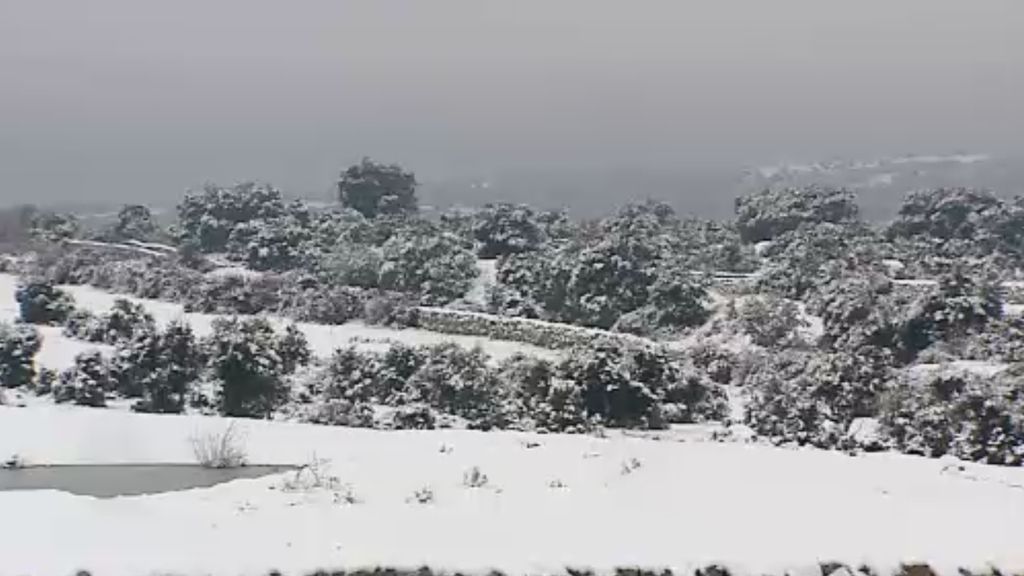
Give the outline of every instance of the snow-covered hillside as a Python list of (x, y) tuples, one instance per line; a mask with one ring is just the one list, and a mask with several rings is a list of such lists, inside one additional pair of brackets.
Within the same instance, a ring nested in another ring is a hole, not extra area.
[[(885, 454), (851, 457), (840, 453), (737, 444), (656, 441), (631, 438), (442, 431), (386, 432), (259, 421), (239, 421), (252, 463), (302, 464), (315, 457), (329, 460), (329, 469), (359, 502), (338, 504), (329, 490), (286, 492), (281, 486), (292, 473), (184, 492), (100, 500), (52, 491), (0, 493), (0, 507), (8, 521), (0, 522), (4, 573), (72, 573), (83, 566), (103, 576), (163, 572), (221, 574), (264, 573), (273, 567), (291, 573), (325, 567), (400, 566), (474, 570), (496, 568), (515, 574), (561, 571), (566, 565), (606, 569), (631, 565), (690, 569), (718, 561), (742, 574), (816, 568), (817, 561), (864, 563), (887, 572), (903, 561), (928, 561), (938, 570), (996, 565), (1008, 573), (1024, 569), (1024, 471)], [(189, 436), (199, 431), (224, 429), (225, 419), (190, 416), (160, 416), (53, 406), (33, 408), (0, 408), (0, 456), (17, 454), (30, 463), (191, 462)], [(475, 466), (489, 479), (483, 487), (465, 487), (462, 474)], [(407, 502), (416, 489), (433, 490), (433, 504)]]
[[(441, 334), (421, 329), (397, 329), (367, 325), (361, 322), (352, 322), (342, 325), (329, 325), (310, 323), (297, 323), (307, 337), (314, 355), (325, 358), (338, 348), (353, 345), (364, 349), (383, 350), (396, 342), (413, 345), (454, 342), (466, 347), (479, 346), (495, 360), (506, 358), (518, 352), (551, 358), (558, 356), (555, 352), (526, 344), (479, 337)], [(164, 325), (176, 319), (183, 318), (192, 326), (198, 336), (205, 336), (211, 332), (211, 323), (218, 315), (185, 312), (183, 305), (169, 302), (145, 299), (111, 293), (87, 286), (60, 286), (74, 297), (77, 306), (95, 312), (107, 312), (117, 298), (124, 298), (143, 305), (154, 317), (159, 325)], [(63, 337), (59, 328), (41, 327), (44, 338), (43, 348), (37, 360), (40, 365), (57, 369), (69, 367), (76, 353), (98, 345), (79, 342)], [(17, 277), (7, 274), (0, 274), (0, 320), (14, 321), (19, 316), (14, 294), (17, 286)], [(282, 318), (270, 317), (271, 322), (281, 329), (291, 322)]]

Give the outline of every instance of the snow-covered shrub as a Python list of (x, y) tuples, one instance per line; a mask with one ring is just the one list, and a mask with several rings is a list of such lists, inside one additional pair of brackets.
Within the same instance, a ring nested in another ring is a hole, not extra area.
[(32, 235), (46, 242), (58, 242), (78, 236), (82, 227), (77, 218), (72, 214), (62, 214), (50, 211), (44, 211), (35, 213), (31, 221)]
[(244, 440), (236, 428), (235, 423), (231, 423), (221, 432), (210, 431), (202, 433), (197, 433), (189, 438), (195, 459), (202, 467), (219, 469), (234, 468), (246, 465), (247, 456), (244, 444)]
[(799, 330), (808, 326), (807, 322), (802, 316), (799, 306), (793, 301), (772, 295), (767, 295), (746, 299), (739, 308), (738, 319), (744, 331), (756, 345), (773, 348), (799, 346), (803, 344)]
[(891, 357), (878, 350), (866, 350), (849, 353), (815, 353), (784, 351), (765, 356), (762, 362), (747, 374), (743, 383), (748, 395), (746, 422), (758, 433), (779, 442), (793, 442), (821, 447), (835, 447), (842, 441), (851, 422), (856, 418), (877, 415), (879, 398), (891, 376)]
[(280, 278), (269, 276), (250, 278), (233, 275), (206, 276), (195, 287), (189, 299), (184, 303), (186, 311), (193, 312), (252, 315), (267, 311), (277, 311), (280, 306), (280, 291), (282, 284)]
[(849, 270), (864, 271), (881, 266), (881, 256), (875, 248), (877, 237), (863, 225), (820, 223), (787, 232), (776, 238), (765, 253), (767, 261), (758, 277), (756, 285), (759, 292), (773, 293), (783, 297), (800, 300), (811, 294), (818, 288)]
[(949, 454), (966, 460), (1007, 465), (1021, 465), (1024, 461), (1024, 382), (1017, 368), (992, 378), (987, 378), (968, 373), (956, 374), (935, 374), (925, 382), (916, 382), (908, 378), (901, 379), (884, 399), (880, 417), (883, 434), (901, 451), (935, 457)]
[(820, 290), (814, 311), (822, 320), (823, 330), (821, 345), (834, 350), (858, 350), (866, 347), (896, 349), (899, 343), (897, 337), (899, 329), (898, 309), (899, 303), (894, 294), (892, 282), (883, 275), (844, 276), (829, 283)]
[(305, 334), (294, 324), (289, 324), (284, 333), (278, 340), (278, 354), (282, 362), (282, 367), (286, 375), (294, 373), (297, 367), (308, 365), (312, 356), (312, 352)]
[(59, 376), (58, 372), (45, 367), (39, 367), (34, 384), (35, 391), (40, 394), (47, 394), (51, 393), (55, 384), (58, 380)]
[(371, 428), (375, 425), (373, 408), (365, 403), (341, 399), (332, 399), (324, 402), (316, 408), (309, 418), (309, 422), (326, 425), (365, 428)]
[(363, 308), (363, 318), (367, 324), (374, 325), (391, 326), (401, 328), (419, 326), (419, 310), (416, 302), (407, 295), (391, 292), (382, 292), (374, 296), (369, 297), (365, 302)]
[(620, 316), (613, 328), (619, 331), (643, 335), (657, 334), (661, 331), (672, 331), (701, 324), (709, 317), (707, 285), (707, 279), (697, 276), (677, 266), (664, 266), (657, 274), (656, 278), (650, 287), (646, 305)]
[(287, 398), (287, 385), (283, 379), (285, 366), (279, 354), (278, 339), (271, 325), (264, 319), (258, 318), (246, 320), (221, 318), (214, 321), (212, 334), (205, 343), (212, 371), (219, 384), (218, 400), (220, 412), (226, 416), (267, 417)]
[(65, 292), (55, 287), (52, 283), (39, 281), (30, 281), (19, 286), (16, 292), (16, 299), (19, 306), (21, 322), (39, 324), (59, 325), (66, 320), (74, 308), (73, 298)]
[(744, 242), (756, 242), (773, 239), (784, 233), (795, 230), (803, 226), (821, 223), (841, 223), (858, 220), (859, 210), (853, 193), (847, 190), (813, 186), (805, 188), (766, 189), (737, 198), (735, 202), (736, 225)]
[(408, 386), (417, 399), (446, 413), (465, 418), (472, 427), (487, 429), (494, 427), (503, 428), (509, 415), (505, 411), (506, 391), (488, 365), (488, 358), (481, 348), (466, 349), (452, 343), (443, 343), (424, 348), (424, 361), (408, 381)]
[(54, 399), (58, 402), (69, 402), (79, 405), (95, 407), (101, 407), (106, 406), (106, 391), (113, 389), (113, 382), (111, 377), (109, 364), (99, 351), (91, 350), (79, 354), (75, 357), (74, 366), (62, 372), (53, 389)]
[(438, 418), (434, 409), (423, 403), (413, 403), (397, 407), (389, 412), (385, 420), (382, 424), (384, 428), (398, 430), (430, 430), (437, 427)]
[[(327, 324), (343, 324), (362, 315), (364, 306), (371, 293), (356, 287), (324, 285), (309, 277), (294, 277), (289, 275), (281, 277), (277, 291), (278, 302), (275, 304), (277, 312), (299, 321)], [(268, 298), (267, 305), (271, 305)]]
[(130, 240), (147, 241), (152, 240), (157, 233), (157, 225), (149, 208), (143, 205), (130, 204), (124, 206), (119, 210), (114, 231), (118, 240)]
[(317, 265), (320, 276), (328, 283), (332, 284), (370, 288), (375, 288), (379, 286), (383, 260), (379, 249), (371, 245), (344, 241), (336, 243), (322, 256)]
[(306, 248), (311, 238), (311, 232), (308, 221), (303, 221), (302, 216), (309, 217), (306, 213), (298, 217), (290, 213), (276, 218), (257, 220), (236, 224), (229, 235), (228, 248), (233, 258), (246, 263), (247, 267), (254, 270), (263, 271), (271, 270), (282, 271), (294, 269), (304, 262), (307, 256)]
[(466, 294), (478, 273), (475, 256), (458, 237), (442, 231), (431, 225), (424, 224), (404, 228), (389, 239), (382, 248), (383, 265), (381, 269), (380, 284), (383, 289), (418, 294), (423, 305), (439, 305), (447, 303)]
[(31, 385), (36, 374), (34, 364), (34, 357), (41, 347), (42, 339), (36, 328), (29, 325), (18, 324), (12, 325), (5, 322), (0, 322), (0, 388), (12, 388)]
[(545, 348), (567, 348), (582, 344), (599, 341), (627, 342), (645, 342), (645, 340), (629, 334), (611, 332), (566, 324), (540, 321), (522, 318), (514, 318), (441, 308), (433, 308), (421, 307), (416, 310), (416, 325), (424, 329), (443, 333), (479, 336), (526, 343)]
[(730, 384), (734, 379), (736, 366), (740, 360), (737, 354), (725, 348), (712, 344), (704, 343), (695, 346), (687, 350), (689, 359), (694, 366), (701, 370), (714, 382), (721, 384)]
[(988, 191), (965, 188), (941, 188), (912, 192), (905, 198), (897, 216), (887, 231), (891, 239), (936, 240), (932, 245), (934, 253), (945, 257), (966, 258), (997, 254), (1008, 255), (1018, 260), (1024, 248), (1024, 213), (1018, 203), (1006, 202)]
[(499, 258), (496, 263), (495, 283), (488, 292), (488, 309), (493, 313), (510, 316), (528, 318), (546, 318), (545, 306), (546, 298), (552, 293), (549, 287), (550, 277), (550, 261), (555, 255), (547, 251), (531, 251), (523, 253), (515, 253)]
[(532, 208), (521, 204), (498, 203), (488, 204), (474, 214), (472, 229), (472, 234), (478, 245), (478, 253), (481, 258), (492, 258), (536, 249), (543, 242), (543, 231)]
[(575, 350), (558, 366), (557, 374), (560, 379), (571, 381), (580, 389), (584, 408), (588, 418), (597, 418), (605, 426), (655, 428), (662, 427), (669, 423), (661, 407), (671, 404), (672, 422), (692, 422), (724, 417), (726, 410), (725, 394), (718, 385), (700, 376), (696, 369), (686, 367), (671, 359), (662, 351), (654, 348), (628, 347), (606, 343), (599, 343), (588, 347)]
[(402, 169), (400, 165), (378, 163), (364, 157), (360, 163), (352, 166), (342, 173), (338, 185), (339, 200), (344, 207), (353, 209), (368, 218), (373, 218), (379, 215), (408, 214), (417, 212), (417, 200), (415, 194), (416, 183), (415, 175)]
[(249, 227), (258, 227), (261, 221), (274, 220), (285, 216), (286, 208), (279, 191), (269, 186), (252, 183), (243, 183), (230, 188), (207, 186), (201, 193), (188, 193), (178, 207), (178, 229), (179, 241), (191, 240), (204, 252), (223, 252), (228, 248), (229, 240), (236, 227), (243, 225)]
[(133, 406), (133, 410), (143, 412), (170, 413), (180, 413), (184, 408), (192, 386), (199, 378), (203, 363), (203, 353), (189, 325), (182, 322), (173, 322), (162, 332), (136, 334), (131, 341), (120, 345), (112, 370), (119, 391), (126, 396), (140, 398)]
[(981, 329), (989, 322), (1002, 317), (1002, 299), (998, 286), (988, 278), (971, 278), (961, 268), (939, 278), (938, 289), (926, 293), (916, 299), (901, 318), (900, 335), (903, 347), (911, 353), (915, 353), (926, 348), (936, 341), (961, 337), (970, 331)]

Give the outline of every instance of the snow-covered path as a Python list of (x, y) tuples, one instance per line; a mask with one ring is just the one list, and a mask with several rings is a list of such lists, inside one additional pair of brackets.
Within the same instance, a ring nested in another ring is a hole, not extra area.
[[(754, 445), (653, 441), (612, 435), (609, 439), (561, 435), (539, 436), (508, 432), (434, 431), (385, 432), (259, 421), (239, 421), (253, 463), (302, 463), (314, 456), (331, 460), (330, 472), (350, 487), (360, 503), (339, 505), (328, 492), (289, 493), (280, 489), (287, 475), (231, 482), (217, 487), (159, 495), (101, 500), (52, 491), (0, 492), (0, 511), (6, 520), (0, 523), (2, 573), (70, 573), (83, 567), (104, 575), (168, 572), (224, 574), (263, 573), (274, 567), (290, 573), (319, 567), (414, 566), (472, 570), (495, 568), (518, 574), (585, 566), (603, 569), (624, 565), (665, 566), (683, 570), (718, 561), (742, 573), (780, 573), (784, 569), (812, 568), (818, 561), (864, 562), (886, 572), (902, 561), (927, 561), (940, 570), (995, 564), (1008, 573), (1024, 570), (1024, 470), (967, 465), (960, 471), (943, 461), (887, 454), (852, 457), (834, 452), (783, 449)], [(198, 431), (224, 429), (226, 420), (193, 416), (157, 416), (105, 410), (52, 406), (0, 409), (0, 457), (17, 453), (30, 463), (191, 462), (188, 437)], [(462, 482), (464, 472), (475, 465), (490, 478), (483, 488), (467, 488)], [(432, 505), (406, 502), (415, 489), (433, 489)], [(634, 458), (640, 465), (626, 474), (624, 464)]]

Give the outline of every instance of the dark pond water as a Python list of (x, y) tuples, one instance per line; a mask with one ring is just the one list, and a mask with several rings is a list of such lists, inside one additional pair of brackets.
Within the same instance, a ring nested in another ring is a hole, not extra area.
[(148, 464), (134, 465), (71, 465), (35, 466), (13, 469), (0, 469), (0, 491), (49, 489), (64, 491), (74, 494), (104, 498), (152, 494), (208, 487), (237, 479), (256, 478), (286, 471), (291, 468), (284, 466), (261, 466), (257, 465), (228, 469), (214, 469), (188, 464)]

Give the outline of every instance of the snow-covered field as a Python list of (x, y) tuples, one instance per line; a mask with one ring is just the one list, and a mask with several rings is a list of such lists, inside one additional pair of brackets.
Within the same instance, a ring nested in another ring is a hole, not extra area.
[[(167, 572), (223, 574), (263, 573), (274, 567), (291, 573), (321, 567), (414, 566), (472, 570), (496, 568), (518, 575), (574, 567), (663, 566), (686, 570), (717, 561), (743, 573), (780, 573), (786, 569), (814, 569), (817, 561), (864, 562), (886, 572), (902, 561), (927, 561), (940, 570), (995, 564), (1008, 572), (1024, 570), (1024, 471), (887, 454), (852, 457), (834, 452), (782, 449), (756, 445), (658, 441), (630, 438), (457, 431), (386, 432), (260, 421), (239, 421), (252, 463), (302, 464), (314, 457), (330, 460), (330, 472), (351, 488), (359, 503), (337, 504), (329, 491), (286, 492), (280, 488), (292, 473), (182, 492), (101, 500), (53, 491), (0, 492), (0, 510), (8, 521), (0, 522), (3, 573), (69, 573), (84, 567), (103, 575)], [(190, 416), (156, 416), (106, 410), (50, 406), (0, 409), (0, 457), (16, 453), (30, 463), (192, 462), (188, 437), (198, 431), (224, 429), (225, 419)], [(463, 474), (474, 465), (490, 478), (485, 487), (464, 487)], [(407, 502), (414, 490), (432, 488), (433, 504)]]
[[(311, 323), (296, 323), (307, 337), (314, 355), (327, 358), (335, 349), (353, 345), (363, 349), (384, 350), (396, 342), (412, 345), (454, 342), (465, 347), (479, 346), (495, 360), (506, 358), (518, 352), (555, 359), (557, 352), (521, 343), (469, 336), (450, 335), (417, 329), (397, 329), (365, 325), (361, 322), (352, 322), (342, 325), (327, 325)], [(204, 336), (212, 332), (211, 325), (217, 314), (185, 313), (183, 305), (164, 301), (137, 298), (108, 292), (87, 286), (60, 286), (75, 298), (76, 306), (98, 313), (108, 311), (116, 299), (124, 298), (143, 305), (154, 317), (159, 325), (164, 325), (176, 319), (186, 319), (198, 336)], [(60, 328), (42, 328), (43, 348), (38, 359), (40, 365), (55, 369), (66, 368), (72, 364), (74, 355), (86, 349), (99, 346), (65, 338), (60, 333)], [(18, 309), (14, 294), (17, 286), (17, 277), (7, 274), (0, 274), (0, 320), (12, 321), (18, 318)], [(290, 323), (287, 319), (270, 316), (269, 320), (279, 329)]]

